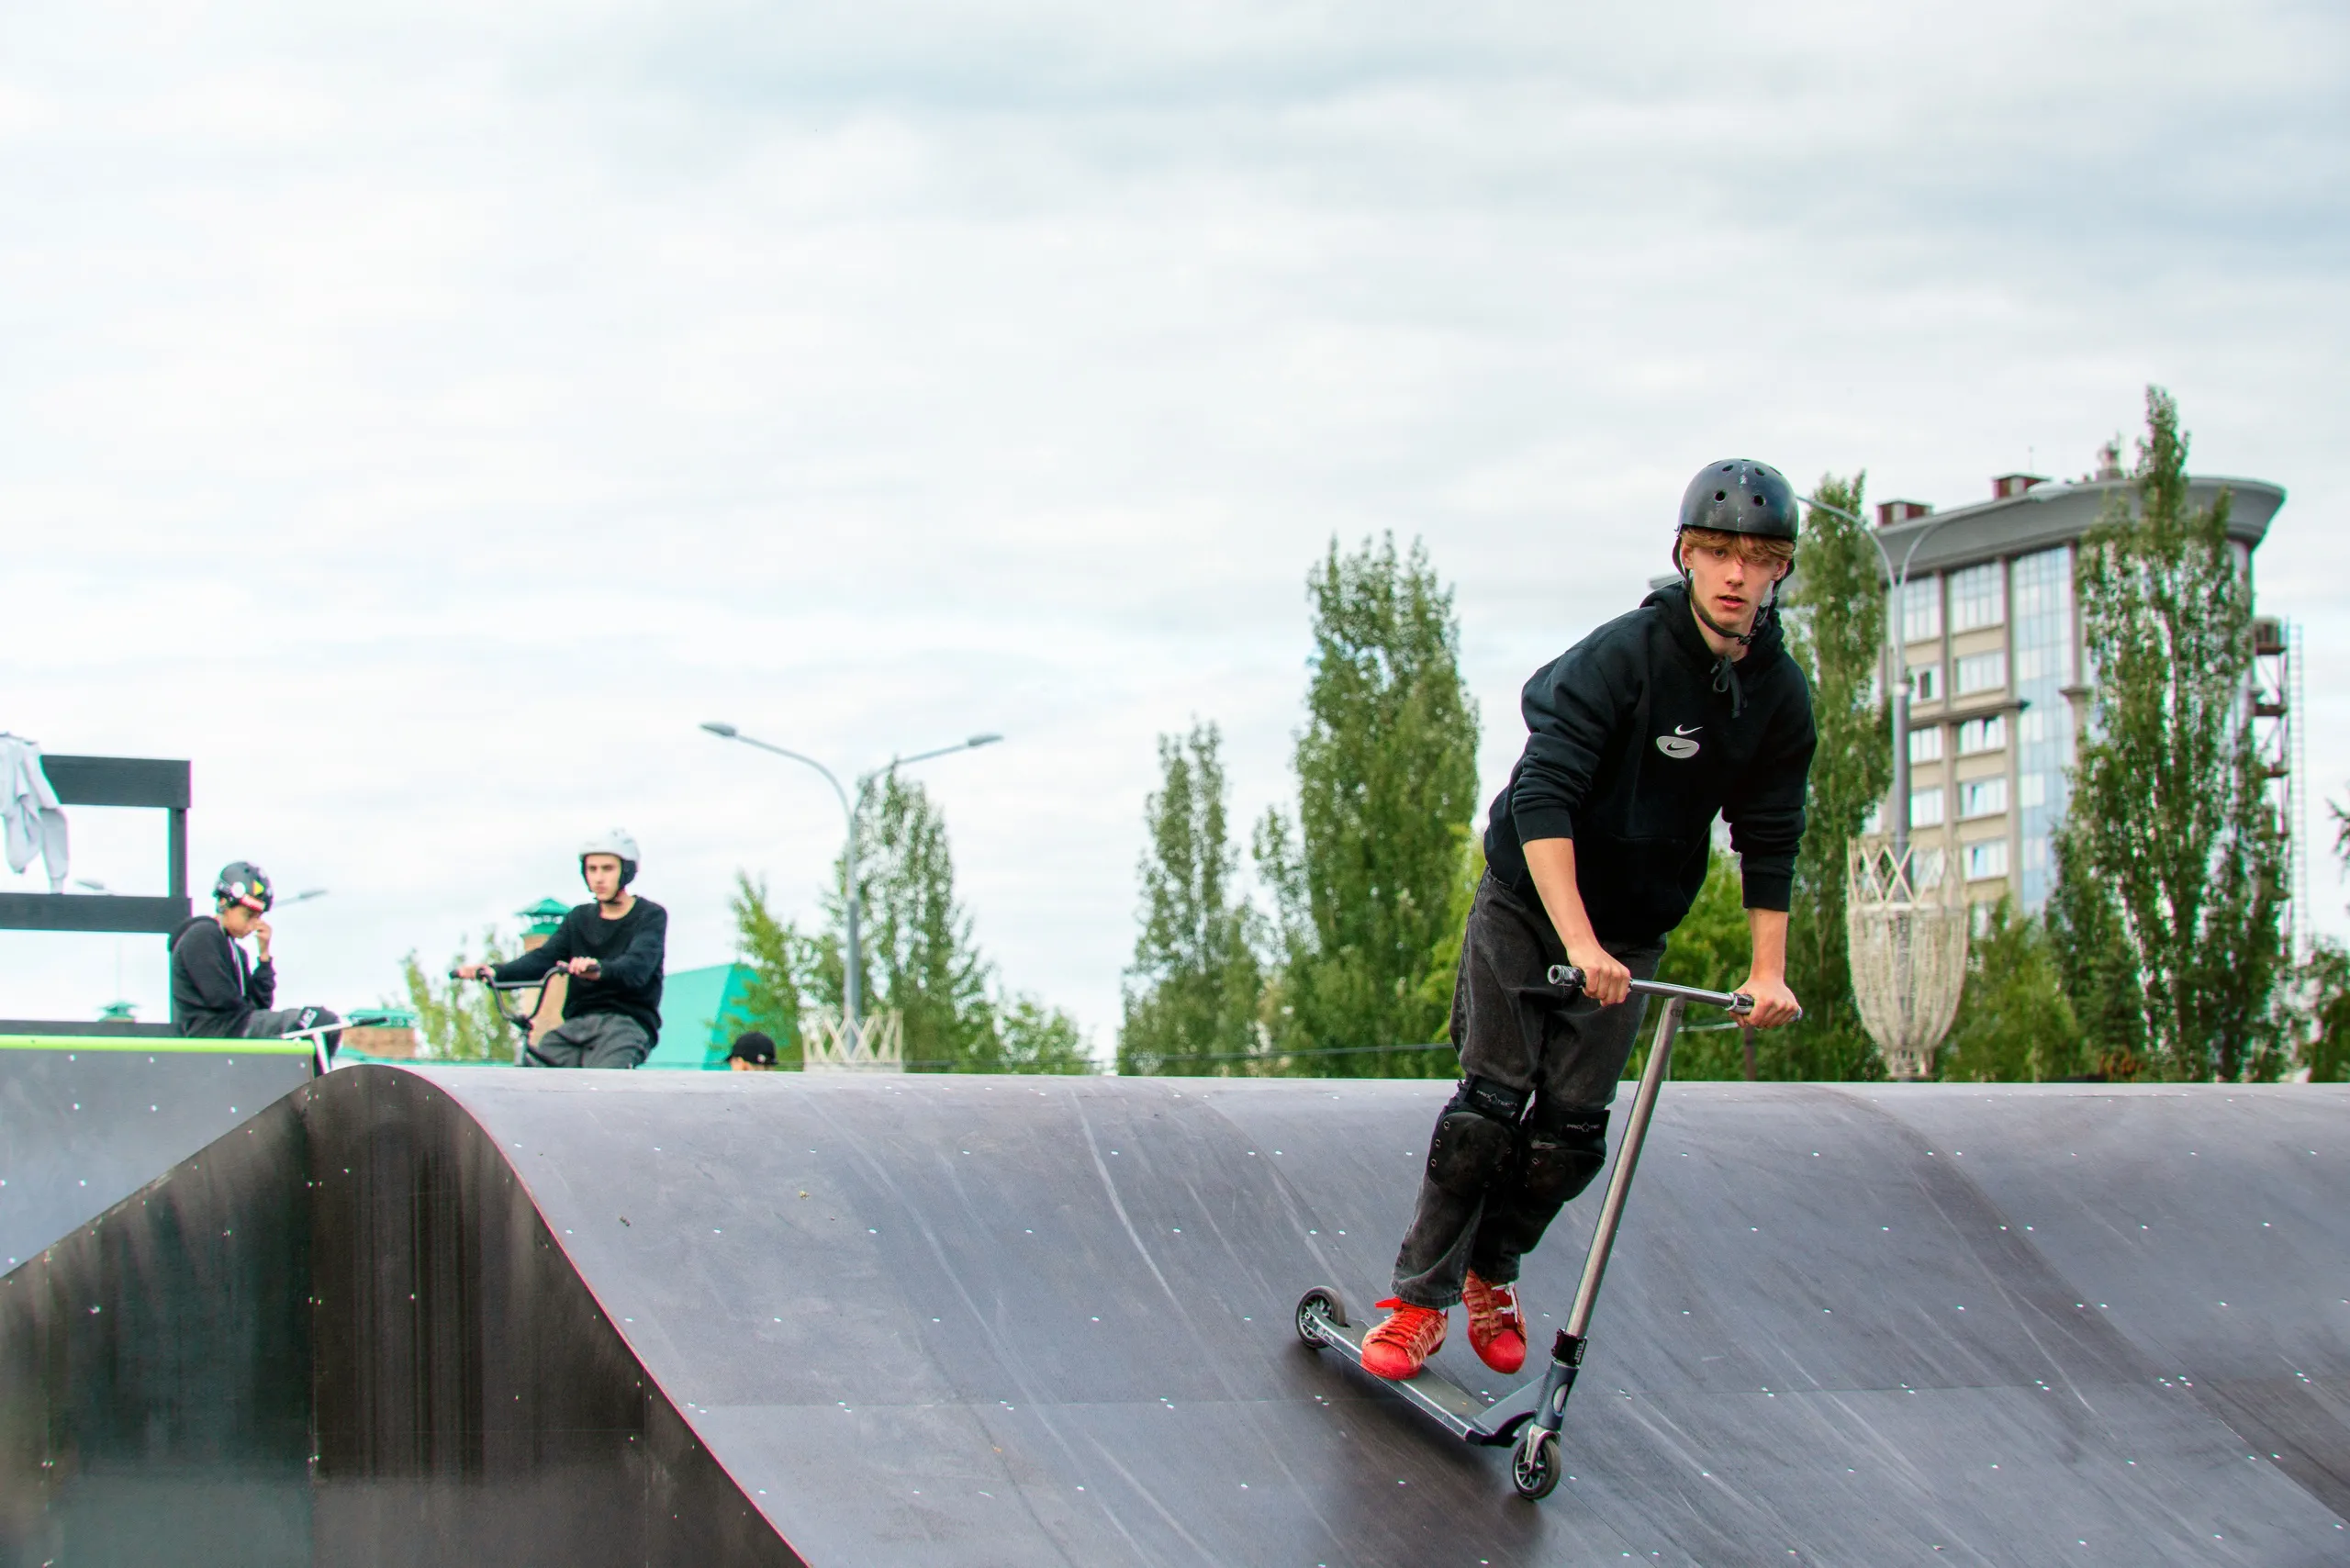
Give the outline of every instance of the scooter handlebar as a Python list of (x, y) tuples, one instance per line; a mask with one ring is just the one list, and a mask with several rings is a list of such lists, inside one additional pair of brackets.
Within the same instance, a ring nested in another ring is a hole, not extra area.
[[(1743, 992), (1727, 993), (1651, 980), (1632, 980), (1628, 989), (1635, 994), (1683, 1000), (1723, 1008), (1740, 1018), (1751, 1013), (1754, 1004), (1752, 997)], [(1583, 990), (1586, 977), (1580, 969), (1571, 965), (1552, 965), (1547, 973), (1550, 983), (1575, 995)]]

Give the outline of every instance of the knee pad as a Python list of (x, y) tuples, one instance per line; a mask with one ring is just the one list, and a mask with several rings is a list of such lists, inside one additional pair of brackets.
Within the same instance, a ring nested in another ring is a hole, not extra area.
[(1473, 1076), (1463, 1081), (1439, 1118), (1430, 1148), (1426, 1173), (1432, 1183), (1448, 1193), (1463, 1198), (1479, 1197), (1507, 1175), (1515, 1164), (1518, 1137), (1517, 1118), (1523, 1110), (1527, 1095), (1504, 1085)]
[(1586, 1188), (1605, 1166), (1608, 1109), (1576, 1106), (1552, 1107), (1539, 1105), (1522, 1131), (1517, 1154), (1520, 1191), (1530, 1203), (1556, 1207), (1565, 1204)]

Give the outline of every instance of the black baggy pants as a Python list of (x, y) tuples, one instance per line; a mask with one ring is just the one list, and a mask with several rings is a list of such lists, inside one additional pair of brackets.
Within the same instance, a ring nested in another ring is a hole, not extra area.
[[(1548, 980), (1549, 968), (1568, 958), (1547, 915), (1527, 905), (1489, 874), (1482, 881), (1467, 921), (1449, 1029), (1464, 1074), (1493, 1081), (1533, 1098), (1528, 1119), (1543, 1114), (1604, 1116), (1627, 1063), (1644, 1013), (1644, 998), (1605, 1008), (1583, 998), (1567, 1002)], [(1465, 1197), (1446, 1191), (1424, 1175), (1415, 1214), (1397, 1257), (1393, 1293), (1405, 1303), (1441, 1310), (1460, 1302), (1467, 1270), (1495, 1284), (1516, 1280), (1522, 1256), (1535, 1246), (1566, 1200), (1536, 1198), (1517, 1189), (1515, 1170), (1480, 1196)], [(1664, 951), (1663, 941), (1620, 945), (1603, 936), (1601, 945), (1639, 979), (1652, 978)]]

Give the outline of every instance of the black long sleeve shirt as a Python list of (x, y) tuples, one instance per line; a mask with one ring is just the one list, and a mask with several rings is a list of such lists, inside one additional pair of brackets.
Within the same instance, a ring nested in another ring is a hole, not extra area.
[(192, 916), (169, 938), (171, 1013), (173, 1027), (184, 1037), (239, 1038), (248, 1019), (255, 1013), (274, 1005), (276, 975), (270, 960), (251, 966), (244, 953), (213, 916)]
[(1521, 705), (1529, 735), (1520, 759), (1490, 810), (1485, 849), (1493, 873), (1532, 906), (1539, 907), (1522, 848), (1527, 841), (1556, 837), (1574, 840), (1578, 890), (1596, 934), (1608, 940), (1642, 943), (1670, 932), (1684, 917), (1707, 874), (1712, 821), (1724, 816), (1741, 865), (1746, 907), (1785, 911), (1804, 826), (1807, 774), (1816, 739), (1807, 685), (1773, 618), (1735, 666), (1739, 697), (1715, 688), (1717, 659), (1695, 623), (1684, 588), (1676, 585), (1651, 593), (1638, 609), (1597, 629), (1527, 682)]
[(545, 975), (558, 964), (583, 956), (598, 960), (601, 972), (596, 979), (570, 976), (565, 988), (565, 1020), (598, 1014), (620, 1014), (636, 1020), (657, 1043), (666, 949), (666, 911), (661, 906), (639, 896), (626, 914), (616, 920), (605, 920), (595, 902), (575, 906), (543, 946), (494, 968), (498, 980), (531, 980)]

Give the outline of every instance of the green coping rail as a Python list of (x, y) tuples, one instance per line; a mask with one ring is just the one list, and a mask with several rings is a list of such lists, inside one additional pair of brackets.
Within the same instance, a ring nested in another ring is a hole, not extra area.
[(308, 1040), (266, 1040), (92, 1036), (0, 1036), (0, 1050), (30, 1050), (243, 1055), (310, 1057), (315, 1049)]

